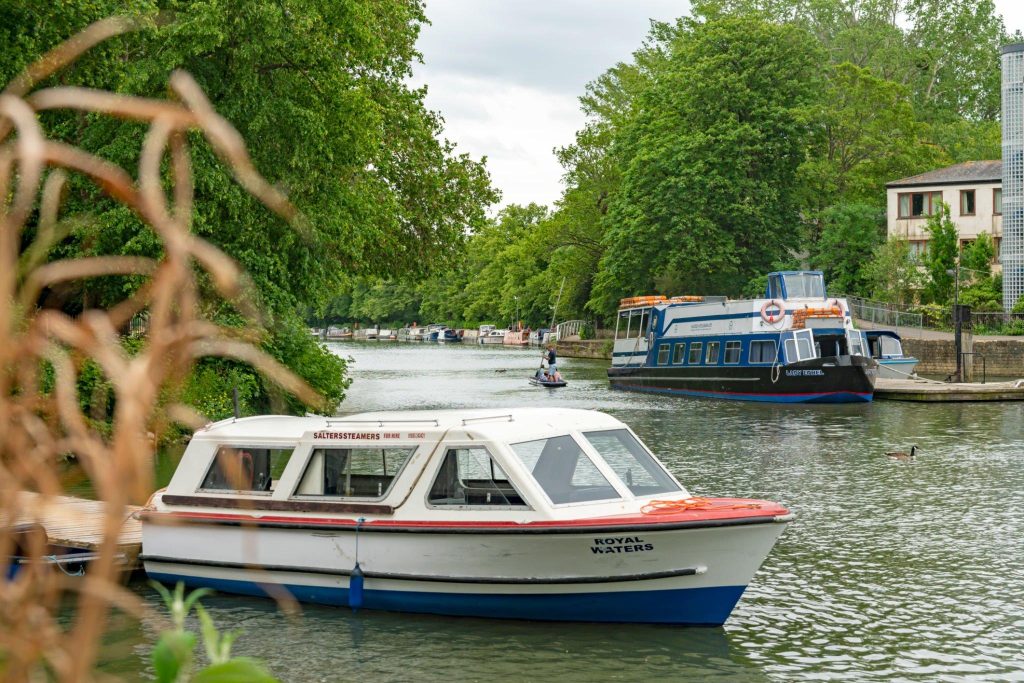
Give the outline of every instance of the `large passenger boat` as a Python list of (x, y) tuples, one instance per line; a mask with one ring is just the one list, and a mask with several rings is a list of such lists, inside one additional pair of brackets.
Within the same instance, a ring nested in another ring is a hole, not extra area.
[(872, 400), (878, 362), (871, 358), (864, 332), (854, 329), (846, 300), (827, 297), (822, 273), (817, 271), (771, 272), (764, 299), (732, 301), (724, 297), (636, 297), (621, 301), (609, 378), (614, 388), (654, 393), (741, 400), (780, 402), (855, 402)]
[(524, 619), (717, 625), (724, 622), (792, 516), (781, 504), (761, 500), (692, 497), (624, 423), (594, 410), (533, 409), (372, 413), (340, 418), (266, 416), (223, 421), (196, 432), (166, 490), (156, 493), (143, 514), (142, 560), (151, 578), (249, 595), (290, 596), (304, 601), (384, 610)]

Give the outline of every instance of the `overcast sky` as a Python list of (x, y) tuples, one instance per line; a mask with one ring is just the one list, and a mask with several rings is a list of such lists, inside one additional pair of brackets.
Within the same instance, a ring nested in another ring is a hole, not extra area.
[[(427, 0), (426, 13), (432, 24), (424, 27), (418, 45), (425, 63), (416, 67), (415, 84), (428, 84), (427, 106), (441, 113), (446, 123), (445, 136), (475, 158), (485, 156), (494, 184), (503, 192), (502, 204), (537, 202), (551, 205), (561, 194), (561, 169), (551, 150), (571, 143), (584, 122), (577, 100), (585, 85), (617, 62), (627, 60), (647, 34), (651, 19), (669, 21), (688, 12), (688, 0)], [(1024, 3), (1020, 0), (994, 0), (1010, 32), (1024, 29)]]

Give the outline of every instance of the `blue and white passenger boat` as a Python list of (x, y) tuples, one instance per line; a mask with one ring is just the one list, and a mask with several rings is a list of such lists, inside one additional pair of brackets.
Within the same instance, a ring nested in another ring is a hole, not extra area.
[(854, 328), (846, 300), (827, 297), (822, 273), (818, 271), (771, 272), (764, 299), (730, 301), (725, 297), (636, 297), (621, 301), (611, 368), (607, 371), (613, 388), (655, 393), (751, 401), (825, 403), (871, 401), (878, 363), (871, 358), (864, 333)]
[(278, 596), (288, 593), (298, 600), (369, 609), (522, 619), (719, 625), (725, 621), (792, 516), (782, 504), (761, 500), (692, 497), (624, 423), (598, 411), (540, 408), (369, 413), (339, 418), (267, 416), (222, 421), (195, 432), (166, 490), (156, 493), (142, 515), (142, 559), (150, 578), (242, 594)]

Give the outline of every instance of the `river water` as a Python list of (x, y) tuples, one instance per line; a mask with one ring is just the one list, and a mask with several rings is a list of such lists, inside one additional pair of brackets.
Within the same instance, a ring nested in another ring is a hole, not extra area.
[[(604, 375), (605, 361), (562, 359), (559, 365), (570, 386), (556, 390), (531, 387), (526, 380), (539, 363), (539, 351), (473, 346), (353, 342), (331, 346), (340, 355), (351, 358), (353, 382), (340, 412), (416, 408), (550, 406), (599, 409), (627, 422), (695, 495), (755, 497), (781, 501), (797, 513), (724, 628), (542, 623), (408, 615), (305, 606), (300, 617), (286, 616), (269, 600), (217, 595), (203, 600), (219, 627), (243, 631), (233, 651), (261, 658), (284, 681), (486, 681), (509, 680), (610, 681), (711, 680), (734, 681), (853, 680), (1024, 680), (1024, 404), (921, 404), (894, 402), (832, 406), (792, 406), (664, 397), (611, 391)], [(151, 675), (146, 662), (153, 635), (151, 625), (116, 619), (104, 652), (104, 670), (125, 675)], [(883, 453), (919, 446), (915, 462), (895, 461)], [(156, 608), (158, 601), (143, 581), (132, 587)]]

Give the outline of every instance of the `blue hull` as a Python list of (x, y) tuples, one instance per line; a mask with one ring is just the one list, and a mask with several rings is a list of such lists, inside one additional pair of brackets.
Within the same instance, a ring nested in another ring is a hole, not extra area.
[[(555, 621), (634, 623), (651, 623), (718, 626), (724, 623), (745, 590), (744, 585), (704, 588), (618, 592), (599, 592), (564, 594), (530, 594), (453, 593), (363, 590), (363, 605), (366, 609), (457, 616)], [(268, 595), (262, 584), (241, 580), (216, 579), (154, 572), (149, 574), (149, 578), (165, 583), (183, 582), (192, 587), (207, 587), (224, 592), (261, 597)], [(349, 607), (349, 589), (285, 584), (281, 586), (299, 601)]]
[(830, 403), (834, 404), (843, 403), (850, 403), (871, 402), (873, 398), (873, 393), (842, 392), (833, 392), (788, 394), (740, 393), (674, 389), (634, 386), (614, 383), (610, 385), (614, 389), (646, 393), (690, 397), (777, 403)]

